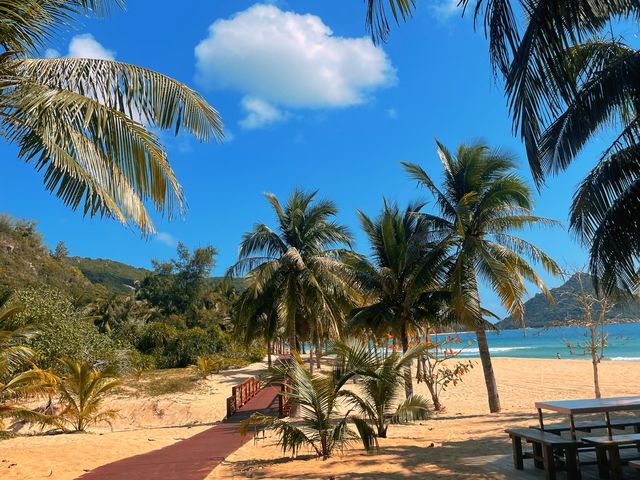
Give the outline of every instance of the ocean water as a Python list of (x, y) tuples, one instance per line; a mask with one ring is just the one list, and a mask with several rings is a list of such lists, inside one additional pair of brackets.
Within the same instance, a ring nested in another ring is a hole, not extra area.
[[(495, 332), (487, 332), (491, 355), (495, 357), (555, 358), (558, 352), (562, 358), (591, 358), (572, 354), (567, 346), (568, 342), (574, 343), (586, 341), (587, 330), (580, 327), (555, 327), (550, 329), (530, 328), (515, 330), (503, 330)], [(610, 360), (640, 361), (640, 323), (605, 325), (605, 331), (608, 336), (605, 351), (605, 359)], [(463, 350), (459, 357), (478, 357), (478, 352), (474, 334), (470, 332), (450, 334), (461, 338)], [(453, 344), (454, 351), (460, 345)]]

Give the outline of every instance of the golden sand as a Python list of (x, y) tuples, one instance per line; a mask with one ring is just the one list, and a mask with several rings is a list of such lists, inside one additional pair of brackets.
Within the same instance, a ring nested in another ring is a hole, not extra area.
[[(535, 400), (571, 399), (593, 397), (591, 364), (582, 360), (555, 360), (496, 358), (494, 363), (503, 409), (501, 414), (488, 414), (482, 371), (478, 364), (461, 384), (444, 393), (443, 400), (446, 410), (433, 419), (412, 425), (391, 426), (388, 439), (381, 439), (379, 455), (367, 455), (358, 447), (325, 461), (313, 458), (303, 451), (296, 460), (283, 455), (271, 436), (257, 442), (251, 441), (229, 457), (209, 475), (209, 479), (229, 478), (318, 479), (405, 479), (420, 475), (424, 478), (452, 479), (509, 478), (502, 473), (493, 472), (490, 465), (482, 470), (472, 466), (477, 457), (511, 453), (508, 439), (503, 430), (512, 425), (529, 425), (536, 422)], [(160, 397), (126, 398), (121, 394), (109, 400), (105, 406), (121, 409), (121, 417), (114, 425), (114, 432), (102, 428), (91, 433), (16, 438), (0, 442), (0, 479), (71, 479), (97, 466), (168, 445), (202, 431), (225, 415), (225, 399), (230, 393), (231, 386), (255, 372), (262, 365), (253, 365), (239, 371), (212, 376), (191, 392)], [(637, 395), (637, 380), (640, 376), (640, 362), (611, 362), (601, 364), (601, 388), (604, 396)], [(417, 385), (417, 393), (426, 394), (425, 385)]]

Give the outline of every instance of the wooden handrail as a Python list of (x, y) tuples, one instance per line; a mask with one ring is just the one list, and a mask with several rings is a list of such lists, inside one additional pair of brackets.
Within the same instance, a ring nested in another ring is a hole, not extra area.
[(232, 390), (231, 396), (227, 398), (227, 418), (234, 414), (239, 409), (255, 396), (261, 389), (260, 382), (254, 377), (252, 377), (233, 387)]

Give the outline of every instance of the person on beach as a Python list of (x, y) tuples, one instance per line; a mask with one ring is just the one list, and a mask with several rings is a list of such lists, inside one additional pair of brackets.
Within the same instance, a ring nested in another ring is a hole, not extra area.
[(558, 359), (561, 359), (561, 354), (558, 352), (556, 355), (557, 360)]

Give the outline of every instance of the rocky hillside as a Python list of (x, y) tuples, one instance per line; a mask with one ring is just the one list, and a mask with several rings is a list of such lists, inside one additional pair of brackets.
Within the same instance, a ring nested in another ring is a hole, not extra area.
[[(543, 294), (537, 294), (525, 303), (525, 326), (530, 327), (540, 327), (557, 325), (566, 322), (568, 318), (577, 319), (581, 318), (583, 314), (576, 295), (582, 292), (589, 294), (595, 294), (589, 275), (583, 273), (574, 275), (561, 286), (550, 290), (556, 303), (550, 303)], [(640, 321), (640, 304), (636, 302), (620, 302), (608, 313), (607, 318), (611, 320), (628, 321)], [(497, 324), (499, 328), (505, 329), (518, 328), (522, 326), (518, 320), (512, 317), (508, 317)], [(598, 308), (594, 308), (594, 315), (598, 314)]]
[(66, 256), (59, 256), (49, 251), (41, 234), (37, 232), (35, 222), (17, 220), (5, 215), (0, 215), (0, 291), (10, 291), (28, 286), (43, 287), (52, 286), (68, 294), (80, 304), (88, 303), (98, 298), (108, 295), (108, 289), (102, 285), (92, 283), (77, 266), (73, 265)]

